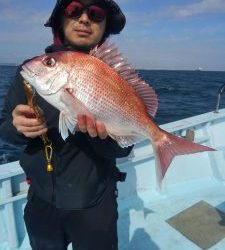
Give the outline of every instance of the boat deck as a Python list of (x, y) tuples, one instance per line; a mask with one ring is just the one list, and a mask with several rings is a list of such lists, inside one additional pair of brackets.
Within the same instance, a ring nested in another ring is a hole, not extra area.
[[(134, 196), (125, 202), (133, 206), (124, 207), (122, 203), (119, 207), (120, 220), (119, 221), (119, 249), (139, 250), (191, 250), (207, 249), (214, 250), (225, 250), (225, 184), (214, 180), (204, 180), (197, 180), (194, 182), (186, 183), (184, 187), (178, 185), (174, 195), (172, 191), (170, 195), (163, 193), (153, 193), (145, 194), (146, 198)], [(187, 190), (187, 185), (189, 185), (189, 190), (185, 192), (182, 190)]]

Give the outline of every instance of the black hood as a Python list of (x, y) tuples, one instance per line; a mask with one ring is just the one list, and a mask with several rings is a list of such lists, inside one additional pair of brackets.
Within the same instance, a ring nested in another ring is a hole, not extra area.
[[(97, 0), (96, 2), (100, 3), (105, 5), (108, 12), (107, 19), (107, 23), (106, 32), (109, 34), (117, 34), (121, 32), (125, 25), (126, 21), (126, 19), (123, 13), (118, 5), (114, 1), (110, 0)], [(56, 4), (50, 17), (46, 23), (45, 24), (46, 27), (50, 27), (55, 31), (57, 30), (60, 24), (60, 16), (61, 12), (66, 5), (72, 1), (64, 0), (57, 0)]]

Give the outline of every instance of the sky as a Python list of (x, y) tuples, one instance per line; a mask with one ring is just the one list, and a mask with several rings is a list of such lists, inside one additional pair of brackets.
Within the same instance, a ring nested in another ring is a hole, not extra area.
[[(178, 70), (194, 70), (200, 67), (205, 70), (220, 71), (225, 71), (225, 0), (117, 0), (117, 2), (125, 14), (127, 21), (125, 28), (119, 35), (111, 36), (110, 40), (116, 44), (119, 49), (132, 65), (137, 69), (155, 69)], [(0, 63), (10, 63), (21, 64), (25, 59), (42, 54), (46, 46), (52, 43), (52, 38), (51, 29), (44, 27), (44, 23), (48, 18), (55, 4), (55, 0), (0, 0)]]

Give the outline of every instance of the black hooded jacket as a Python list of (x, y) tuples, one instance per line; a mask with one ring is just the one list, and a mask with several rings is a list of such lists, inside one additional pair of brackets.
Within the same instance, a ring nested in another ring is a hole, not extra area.
[[(115, 187), (118, 177), (120, 173), (116, 166), (116, 158), (128, 156), (132, 147), (122, 149), (115, 141), (110, 138), (103, 140), (97, 137), (92, 138), (86, 134), (77, 131), (75, 135), (71, 135), (64, 141), (58, 131), (58, 127), (59, 111), (45, 101), (44, 99), (37, 95), (37, 104), (44, 112), (45, 119), (48, 127), (48, 136), (53, 144), (53, 160), (54, 171), (50, 173), (46, 171), (46, 161), (44, 153), (44, 146), (42, 140), (38, 137), (34, 139), (27, 138), (18, 132), (12, 123), (12, 112), (17, 104), (26, 104), (27, 102), (23, 86), (23, 80), (20, 74), (21, 67), (19, 67), (15, 78), (7, 94), (3, 110), (1, 115), (0, 132), (0, 137), (4, 140), (12, 144), (16, 144), (27, 145), (20, 159), (20, 163), (25, 173), (31, 181), (30, 192), (35, 194), (40, 198), (54, 205), (58, 208), (67, 209), (81, 209), (91, 207), (95, 205), (104, 198), (108, 191)], [(49, 46), (46, 52), (52, 52), (64, 49), (54, 46)]]

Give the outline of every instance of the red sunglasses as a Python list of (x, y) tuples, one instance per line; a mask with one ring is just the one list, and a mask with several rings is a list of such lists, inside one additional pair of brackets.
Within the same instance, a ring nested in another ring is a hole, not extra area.
[(69, 18), (73, 18), (77, 19), (78, 18), (86, 11), (87, 14), (89, 19), (94, 22), (102, 22), (106, 17), (106, 10), (99, 6), (95, 5), (90, 5), (86, 6), (76, 1), (72, 1), (64, 10), (64, 12), (65, 16)]

